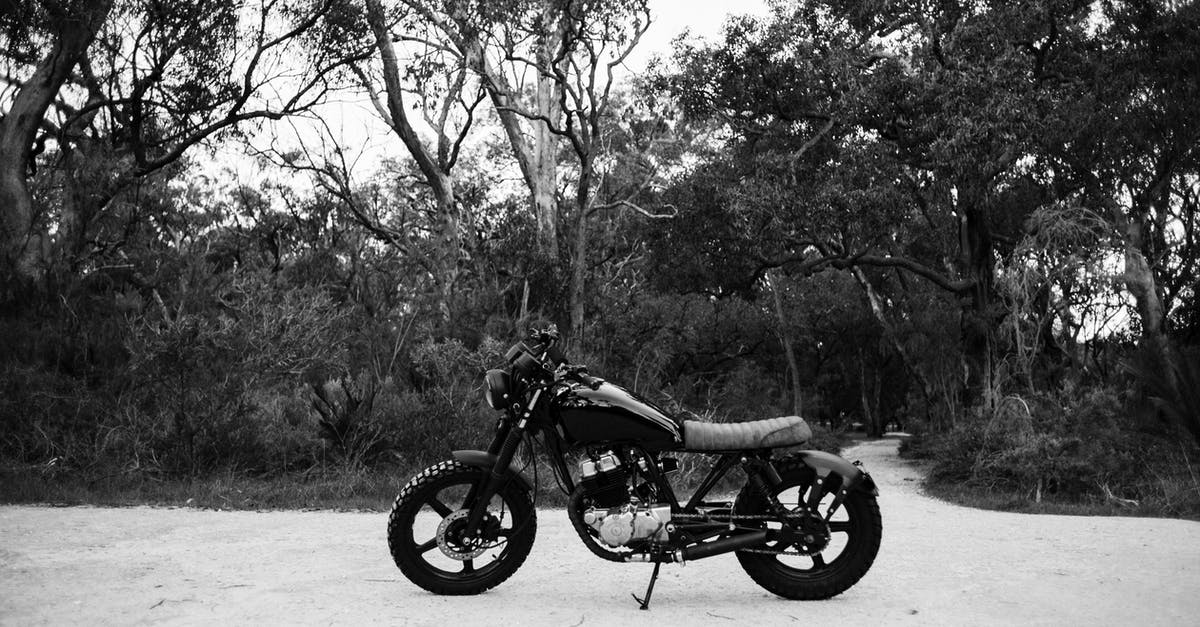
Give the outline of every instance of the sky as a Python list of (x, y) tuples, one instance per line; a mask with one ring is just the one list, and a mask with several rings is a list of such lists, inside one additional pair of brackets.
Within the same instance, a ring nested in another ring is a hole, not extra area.
[(670, 55), (671, 41), (685, 30), (702, 37), (713, 38), (720, 34), (722, 24), (730, 13), (740, 14), (766, 15), (768, 11), (765, 0), (740, 0), (733, 2), (718, 0), (650, 0), (653, 23), (635, 50), (627, 64), (633, 69), (641, 69), (652, 54)]

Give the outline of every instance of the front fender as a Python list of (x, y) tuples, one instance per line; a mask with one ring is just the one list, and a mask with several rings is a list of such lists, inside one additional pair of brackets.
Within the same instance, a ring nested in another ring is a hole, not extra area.
[(839, 456), (822, 451), (807, 450), (797, 452), (796, 455), (807, 465), (815, 470), (818, 476), (823, 478), (832, 473), (842, 477), (843, 486), (847, 492), (855, 490), (876, 496), (880, 494), (872, 478), (858, 465), (854, 464)]
[[(484, 451), (472, 450), (460, 450), (452, 452), (452, 457), (457, 461), (468, 466), (480, 468), (489, 471), (495, 467), (498, 456)], [(516, 481), (524, 490), (532, 492), (533, 488), (529, 482), (522, 474), (515, 464), (510, 464), (507, 477)]]

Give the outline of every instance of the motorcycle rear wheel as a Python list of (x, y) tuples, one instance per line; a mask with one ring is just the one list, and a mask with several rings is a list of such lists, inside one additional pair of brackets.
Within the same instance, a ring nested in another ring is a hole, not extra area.
[(523, 564), (531, 549), (536, 531), (536, 515), (529, 492), (514, 481), (509, 481), (491, 500), (477, 541), (466, 540), (454, 532), (465, 522), (465, 513), (471, 506), (465, 499), (486, 471), (454, 461), (444, 461), (427, 469), (410, 480), (396, 498), (388, 522), (388, 545), (395, 563), (408, 579), (425, 590), (441, 595), (474, 595), (495, 587), (507, 579)]
[[(879, 549), (882, 535), (882, 519), (876, 499), (872, 494), (851, 491), (828, 523), (829, 541), (818, 539), (814, 547), (784, 546), (779, 541), (766, 543), (754, 549), (773, 552), (737, 551), (736, 556), (746, 573), (760, 586), (784, 598), (798, 600), (815, 600), (831, 598), (845, 591), (859, 581), (869, 569)], [(798, 503), (806, 502), (813, 489), (820, 490), (823, 496), (818, 513), (824, 518), (833, 499), (828, 483), (817, 486), (815, 472), (798, 458), (789, 458), (775, 464), (783, 481), (776, 491), (776, 496), (786, 509), (798, 510)], [(752, 486), (746, 485), (738, 496), (737, 514), (770, 515), (771, 511), (766, 499)], [(780, 522), (762, 522), (756, 526), (781, 529)], [(811, 555), (787, 555), (779, 552), (811, 552)]]

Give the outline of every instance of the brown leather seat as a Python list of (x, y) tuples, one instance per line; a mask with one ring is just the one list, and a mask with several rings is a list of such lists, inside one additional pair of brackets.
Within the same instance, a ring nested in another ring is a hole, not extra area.
[(810, 439), (812, 435), (811, 430), (804, 420), (796, 415), (739, 423), (710, 423), (698, 421), (686, 420), (682, 422), (684, 449), (699, 451), (760, 449), (802, 444)]

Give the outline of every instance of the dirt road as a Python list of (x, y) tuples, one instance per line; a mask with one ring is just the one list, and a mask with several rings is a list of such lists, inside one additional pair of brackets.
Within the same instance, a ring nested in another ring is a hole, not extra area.
[(218, 512), (187, 509), (0, 507), (0, 624), (246, 623), (468, 625), (758, 624), (865, 625), (1041, 624), (1046, 625), (1200, 625), (1200, 523), (1175, 520), (1038, 516), (981, 511), (949, 505), (918, 494), (919, 471), (895, 457), (895, 441), (878, 441), (848, 450), (846, 457), (862, 460), (880, 485), (885, 530), (882, 549), (871, 571), (849, 592), (826, 602), (786, 602), (756, 587), (730, 554), (681, 566), (664, 566), (650, 612), (639, 612), (629, 593), (642, 593), (652, 566), (611, 564), (594, 558), (579, 544), (562, 510), (539, 511), (538, 537), (529, 560), (507, 583), (479, 597), (453, 598), (433, 596), (408, 583), (390, 561), (384, 536), (386, 514), (306, 512)]

